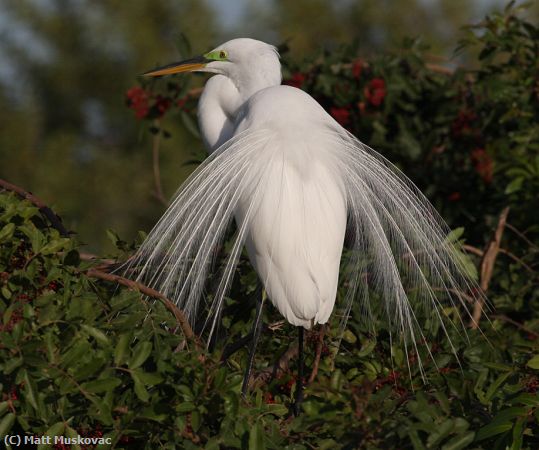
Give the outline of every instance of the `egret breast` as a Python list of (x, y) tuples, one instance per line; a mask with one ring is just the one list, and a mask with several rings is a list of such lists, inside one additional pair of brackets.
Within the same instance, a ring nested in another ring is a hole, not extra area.
[(253, 178), (251, 186), (258, 186), (258, 191), (248, 190), (242, 196), (236, 211), (236, 219), (239, 225), (247, 218), (247, 231), (246, 245), (251, 262), (257, 271), (271, 301), (291, 324), (309, 328), (313, 323), (326, 323), (334, 307), (346, 222), (346, 203), (344, 190), (329, 140), (323, 132), (323, 110), (316, 102), (299, 90), (282, 86), (261, 91), (245, 106), (237, 132), (264, 128), (270, 131), (270, 138), (258, 154), (254, 155), (251, 162)]

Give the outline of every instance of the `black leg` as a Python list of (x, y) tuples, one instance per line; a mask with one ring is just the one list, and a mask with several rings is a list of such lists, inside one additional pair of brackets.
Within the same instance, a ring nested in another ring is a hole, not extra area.
[(252, 343), (249, 354), (248, 363), (244, 377), (242, 387), (242, 396), (245, 397), (248, 389), (256, 349), (259, 338), (261, 333), (262, 327), (262, 314), (263, 306), (266, 296), (265, 290), (263, 290), (260, 301), (257, 304), (255, 319), (253, 326), (252, 337)]
[(294, 405), (294, 415), (298, 416), (300, 412), (300, 406), (303, 400), (303, 394), (304, 360), (304, 351), (303, 347), (304, 337), (304, 328), (300, 326), (298, 329), (298, 373), (297, 380), (296, 397)]

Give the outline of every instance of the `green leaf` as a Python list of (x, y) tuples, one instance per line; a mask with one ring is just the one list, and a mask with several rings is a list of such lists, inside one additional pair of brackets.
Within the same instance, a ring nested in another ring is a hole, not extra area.
[(175, 408), (176, 412), (181, 413), (179, 414), (190, 412), (196, 409), (196, 405), (194, 403), (190, 402), (184, 402), (182, 403), (181, 403)]
[(13, 235), (15, 228), (15, 224), (13, 223), (9, 223), (3, 227), (0, 231), (0, 242), (10, 240), (13, 236)]
[(508, 184), (505, 189), (505, 194), (511, 194), (520, 190), (524, 181), (524, 177), (517, 177)]
[(132, 371), (130, 374), (134, 382), (134, 389), (135, 393), (140, 400), (144, 402), (146, 402), (149, 400), (150, 396), (144, 385), (144, 384), (140, 379), (136, 372)]
[(87, 382), (82, 384), (81, 388), (88, 392), (93, 393), (98, 393), (108, 391), (113, 389), (121, 384), (121, 380), (118, 378), (106, 378), (104, 379), (99, 379)]
[(183, 59), (186, 59), (192, 56), (192, 49), (191, 44), (189, 40), (186, 35), (182, 32), (180, 32), (177, 36), (175, 43), (178, 51), (179, 56)]
[(126, 357), (132, 337), (131, 333), (124, 333), (119, 337), (114, 353), (114, 361), (116, 365), (122, 365), (126, 361)]
[(522, 448), (524, 427), (527, 421), (527, 417), (523, 417), (518, 419), (513, 429), (512, 437), (513, 441), (510, 450), (519, 450)]
[(118, 242), (121, 240), (118, 235), (115, 231), (111, 229), (107, 229), (106, 232), (107, 236), (114, 246), (116, 247)]
[(136, 373), (140, 380), (147, 386), (153, 386), (158, 384), (162, 382), (163, 381), (163, 377), (161, 374), (157, 373), (151, 373), (145, 372), (141, 370), (135, 370)]
[(106, 335), (103, 332), (96, 328), (82, 323), (81, 328), (86, 332), (95, 339), (98, 344), (99, 345), (103, 347), (110, 345), (110, 342)]
[(33, 223), (27, 223), (19, 227), (19, 230), (29, 238), (32, 246), (32, 250), (34, 253), (38, 253), (43, 245), (44, 237), (42, 233), (37, 229)]
[(377, 341), (373, 339), (366, 339), (362, 344), (361, 348), (358, 353), (359, 358), (360, 357), (364, 357), (369, 355), (375, 349)]
[(152, 343), (147, 341), (143, 341), (138, 344), (132, 351), (132, 357), (128, 363), (129, 369), (135, 369), (139, 367), (144, 363), (151, 353), (153, 347)]
[[(57, 422), (51, 426), (44, 434), (46, 436), (50, 436), (52, 442), (54, 439), (54, 437), (63, 435), (65, 428), (65, 423), (63, 422)], [(41, 444), (37, 446), (38, 450), (47, 450), (52, 448), (53, 447), (47, 444)]]
[(11, 297), (12, 294), (10, 290), (6, 284), (4, 287), (3, 285), (0, 291), (3, 297), (8, 300), (12, 298)]
[(48, 255), (56, 253), (65, 248), (70, 243), (70, 239), (68, 238), (60, 238), (49, 242), (44, 246), (40, 249), (39, 253), (43, 255)]
[(201, 416), (200, 412), (197, 410), (195, 410), (191, 412), (191, 425), (194, 431), (198, 431), (199, 427), (200, 429), (202, 419)]
[(191, 116), (184, 111), (180, 111), (180, 115), (182, 122), (186, 128), (195, 138), (199, 139), (200, 135), (197, 124), (194, 121)]
[(69, 367), (77, 361), (81, 359), (84, 355), (92, 351), (91, 345), (85, 340), (79, 339), (75, 343), (66, 353), (62, 355), (61, 360), (62, 365)]
[(527, 415), (527, 409), (523, 407), (511, 407), (499, 412), (491, 422), (480, 429), (476, 434), (475, 441), (483, 440), (510, 430), (513, 428), (513, 419), (517, 417)]
[(357, 341), (357, 337), (356, 336), (351, 330), (347, 329), (344, 332), (342, 337), (344, 341), (349, 343), (352, 344), (356, 342)]
[(285, 405), (276, 403), (274, 404), (268, 404), (267, 407), (270, 413), (279, 416), (284, 416), (288, 413), (288, 409)]
[(493, 362), (484, 361), (483, 364), (485, 367), (499, 371), (512, 371), (513, 367), (508, 365), (499, 363)]
[(262, 427), (259, 421), (257, 421), (250, 431), (249, 436), (249, 449), (256, 450), (261, 450), (265, 449), (264, 440), (264, 432)]
[(450, 434), (453, 429), (454, 423), (452, 419), (447, 419), (436, 427), (436, 428), (429, 436), (427, 440), (427, 447), (432, 448), (436, 448), (441, 441)]
[(489, 387), (485, 395), (484, 400), (485, 402), (489, 402), (493, 396), (499, 389), (501, 385), (505, 382), (508, 377), (512, 375), (512, 372), (508, 372), (501, 374)]
[(10, 413), (5, 416), (4, 416), (0, 422), (0, 439), (3, 439), (9, 432), (15, 421), (16, 417), (15, 413)]
[[(66, 437), (73, 438), (71, 439), (76, 439), (79, 435), (76, 430), (68, 426), (66, 426), (65, 433)], [(77, 444), (69, 444), (71, 445), (71, 449), (77, 450), (81, 450), (81, 446)]]
[(458, 227), (450, 231), (444, 240), (448, 243), (453, 243), (458, 242), (458, 241), (462, 236), (466, 228), (462, 227)]
[(533, 369), (539, 370), (539, 355), (536, 355), (530, 359), (527, 363), (527, 366)]
[(35, 386), (33, 381), (29, 376), (27, 372), (25, 370), (24, 379), (24, 389), (25, 397), (30, 405), (36, 410), (38, 409), (36, 397), (36, 393)]
[(468, 445), (474, 441), (475, 434), (472, 430), (464, 434), (454, 437), (441, 447), (442, 450), (460, 450), (468, 447)]
[(17, 368), (21, 366), (23, 362), (23, 358), (21, 357), (13, 357), (6, 361), (3, 368), (3, 372), (6, 374), (10, 374), (11, 373)]

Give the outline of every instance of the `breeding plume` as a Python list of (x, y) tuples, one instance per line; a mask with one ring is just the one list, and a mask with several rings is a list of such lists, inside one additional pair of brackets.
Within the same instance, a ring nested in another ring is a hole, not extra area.
[[(193, 321), (203, 303), (207, 303), (210, 312), (206, 319), (207, 331), (214, 332), (223, 303), (244, 246), (265, 290), (257, 311), (250, 365), (260, 328), (260, 313), (265, 295), (289, 323), (299, 327), (301, 351), (303, 330), (327, 322), (335, 306), (341, 260), (346, 232), (349, 258), (344, 282), (343, 317), (347, 316), (353, 302), (359, 302), (367, 320), (371, 320), (375, 310), (383, 310), (393, 330), (400, 332), (407, 352), (423, 334), (414, 314), (414, 307), (424, 307), (443, 324), (440, 308), (442, 297), (464, 303), (461, 293), (469, 290), (471, 284), (453, 244), (446, 239), (447, 227), (418, 189), (394, 166), (341, 127), (313, 98), (299, 89), (282, 85), (279, 57), (275, 47), (253, 39), (234, 39), (199, 57), (153, 70), (145, 75), (159, 76), (189, 71), (208, 72), (214, 74), (207, 82), (199, 102), (198, 115), (201, 132), (210, 155), (180, 188), (169, 208), (151, 232), (130, 267), (138, 272), (138, 279), (172, 299)], [(236, 222), (236, 234), (215, 289), (207, 293), (205, 282), (212, 268), (212, 263), (232, 220)], [(371, 305), (374, 296), (380, 304)]]

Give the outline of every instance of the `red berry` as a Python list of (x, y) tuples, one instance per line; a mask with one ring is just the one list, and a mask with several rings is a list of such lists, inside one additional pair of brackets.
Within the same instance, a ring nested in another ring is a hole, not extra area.
[(360, 78), (362, 72), (363, 66), (363, 62), (361, 59), (357, 59), (359, 60), (354, 61), (352, 65), (352, 74), (353, 76), (356, 80)]
[(340, 125), (345, 126), (349, 124), (350, 120), (350, 112), (348, 108), (343, 108), (331, 107), (330, 109), (330, 113)]
[(144, 89), (139, 86), (131, 88), (126, 94), (128, 102), (128, 106), (135, 111), (135, 116), (139, 119), (145, 118), (149, 111), (149, 95)]
[(188, 112), (188, 109), (186, 108), (185, 107), (186, 102), (188, 101), (188, 97), (186, 96), (177, 100), (176, 103), (179, 108), (179, 109), (184, 110), (187, 112)]
[(365, 114), (366, 108), (366, 103), (362, 101), (360, 103), (359, 101), (357, 105), (359, 110), (362, 115)]
[(155, 105), (157, 109), (160, 118), (164, 115), (171, 105), (171, 103), (170, 99), (161, 96), (157, 96)]
[(487, 184), (491, 183), (493, 176), (493, 160), (484, 149), (480, 148), (475, 148), (471, 153), (470, 157), (475, 170), (483, 180)]
[(289, 79), (285, 80), (283, 84), (291, 86), (298, 88), (302, 87), (307, 77), (306, 75), (300, 72), (297, 72), (291, 75), (293, 76)]
[(376, 106), (380, 106), (384, 99), (386, 95), (385, 82), (382, 78), (373, 78), (370, 82), (366, 88), (365, 86), (364, 92), (366, 99), (371, 105)]

